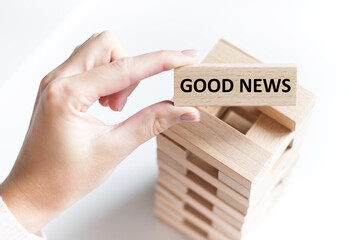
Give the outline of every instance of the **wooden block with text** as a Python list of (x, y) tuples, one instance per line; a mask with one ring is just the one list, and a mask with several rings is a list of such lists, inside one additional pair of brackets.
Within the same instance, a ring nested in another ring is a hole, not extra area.
[(177, 106), (261, 106), (267, 105), (282, 106), (290, 106), (296, 104), (297, 70), (296, 65), (290, 64), (270, 64), (252, 63), (250, 64), (203, 64), (181, 67), (174, 70), (174, 104)]

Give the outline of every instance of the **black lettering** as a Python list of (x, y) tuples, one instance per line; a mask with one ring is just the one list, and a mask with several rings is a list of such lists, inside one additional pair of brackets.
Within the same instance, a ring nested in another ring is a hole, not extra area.
[(240, 79), (240, 92), (243, 92), (243, 86), (244, 86), (247, 92), (251, 92), (252, 88), (251, 83), (251, 79), (248, 79), (248, 86), (247, 84), (245, 80), (246, 79)]
[(274, 79), (270, 79), (269, 81), (269, 85), (267, 84), (267, 80), (265, 79), (263, 79), (265, 87), (265, 91), (268, 92), (270, 92), (273, 87), (273, 91), (276, 92), (278, 92), (280, 86), (281, 80), (282, 79), (278, 79), (277, 83), (277, 87)]
[[(194, 81), (194, 90), (197, 92), (204, 92), (207, 86), (206, 85), (206, 81), (203, 79), (198, 79)], [(201, 82), (202, 86), (202, 88), (199, 88), (198, 86), (199, 84), (197, 83)]]
[[(181, 81), (181, 85), (180, 86), (182, 91), (185, 92), (191, 92), (192, 90), (192, 80), (190, 79), (184, 79)], [(190, 84), (186, 84), (186, 82), (190, 82)]]
[[(233, 89), (233, 81), (229, 79), (222, 79), (222, 92), (231, 92)], [(229, 88), (226, 88), (226, 83), (228, 82), (229, 84)]]
[(254, 79), (254, 92), (262, 92), (262, 90), (258, 88), (262, 86), (262, 84), (260, 82), (263, 80), (261, 79)]
[[(220, 89), (220, 81), (217, 79), (212, 79), (210, 80), (209, 80), (208, 84), (208, 88), (210, 92), (218, 92)], [(213, 81), (216, 85), (216, 88), (214, 89), (212, 89), (212, 85)]]
[(282, 92), (289, 92), (291, 90), (291, 86), (288, 84), (286, 83), (291, 81), (289, 80), (291, 79), (283, 79), (282, 83), (285, 88), (286, 86), (286, 89), (282, 89)]

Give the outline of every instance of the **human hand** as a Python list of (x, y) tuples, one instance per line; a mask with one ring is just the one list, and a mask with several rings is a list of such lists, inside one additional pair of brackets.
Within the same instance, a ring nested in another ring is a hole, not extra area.
[(103, 182), (111, 173), (116, 166), (138, 146), (176, 123), (199, 121), (199, 112), (193, 107), (175, 107), (168, 101), (158, 103), (142, 110), (125, 121), (118, 124), (109, 126), (97, 119), (87, 114), (89, 107), (98, 100), (104, 106), (109, 106), (112, 110), (119, 111), (123, 108), (128, 97), (136, 87), (139, 81), (150, 76), (173, 68), (196, 63), (198, 56), (195, 50), (180, 51), (160, 51), (133, 57), (129, 57), (115, 36), (107, 31), (100, 34), (95, 34), (83, 44), (75, 49), (74, 53), (62, 64), (46, 76), (41, 82), (28, 131), (14, 167), (8, 177), (0, 187), (0, 194), (10, 210), (20, 223), (30, 232), (35, 233), (44, 225), (86, 194)]

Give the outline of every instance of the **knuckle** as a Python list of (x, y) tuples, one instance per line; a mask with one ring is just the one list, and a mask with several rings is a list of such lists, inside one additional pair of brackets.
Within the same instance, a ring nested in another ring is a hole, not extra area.
[(96, 37), (100, 34), (99, 33), (96, 33), (92, 34), (93, 35), (89, 38), (91, 39)]
[(152, 126), (151, 132), (151, 136), (156, 136), (167, 129), (167, 125), (166, 121), (165, 121), (161, 118), (156, 118), (154, 121), (153, 125)]
[(173, 58), (171, 56), (169, 51), (165, 50), (160, 50), (159, 53), (160, 59), (162, 63), (162, 70), (165, 71), (169, 70), (169, 69), (173, 68), (174, 64)]
[(160, 50), (158, 53), (160, 57), (160, 58), (163, 62), (168, 59), (169, 53), (168, 51), (164, 50)]
[(40, 83), (40, 87), (39, 87), (41, 92), (44, 91), (50, 82), (55, 79), (55, 77), (56, 73), (54, 72), (55, 70), (49, 73), (42, 79)]
[(44, 91), (47, 86), (49, 82), (49, 74), (47, 75), (42, 79), (40, 83), (40, 87), (39, 87), (41, 92)]
[(151, 117), (147, 119), (151, 121), (148, 121), (146, 124), (147, 127), (146, 130), (147, 135), (146, 133), (147, 138), (150, 138), (156, 136), (167, 129), (169, 124), (168, 125), (168, 121), (160, 114), (155, 111), (153, 111), (155, 110), (151, 107), (147, 109), (146, 115)]
[(111, 31), (110, 30), (106, 30), (102, 32), (97, 36), (107, 44), (111, 43), (116, 38), (115, 34)]
[(76, 46), (73, 51), (72, 55), (77, 52), (82, 45), (83, 44), (80, 44)]
[(46, 88), (44, 93), (46, 101), (52, 104), (58, 104), (63, 102), (65, 98), (72, 94), (73, 90), (67, 78), (62, 78), (64, 79), (57, 79), (49, 83)]
[(113, 62), (114, 65), (116, 69), (120, 72), (123, 77), (123, 79), (122, 80), (126, 82), (129, 86), (130, 85), (132, 80), (131, 77), (131, 71), (133, 64), (133, 58), (129, 57), (125, 57)]

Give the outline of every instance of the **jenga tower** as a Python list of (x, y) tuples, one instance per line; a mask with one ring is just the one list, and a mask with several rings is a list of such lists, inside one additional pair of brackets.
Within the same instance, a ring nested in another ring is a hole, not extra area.
[[(271, 106), (251, 107), (210, 107), (200, 108), (201, 116), (201, 123), (185, 123), (174, 126), (157, 137), (157, 156), (159, 167), (159, 175), (156, 187), (156, 194), (155, 214), (163, 221), (170, 226), (194, 239), (245, 239), (251, 236), (252, 232), (280, 194), (289, 175), (298, 158), (298, 150), (307, 127), (310, 112), (314, 104), (314, 97), (310, 92), (298, 85), (297, 90), (297, 106), (289, 106), (275, 107)], [(203, 63), (259, 63), (259, 61), (224, 40), (220, 40), (204, 60)]]

